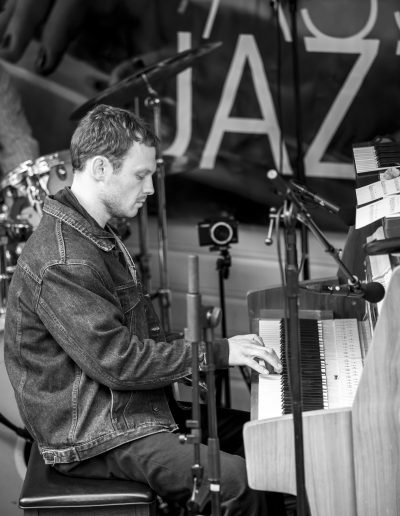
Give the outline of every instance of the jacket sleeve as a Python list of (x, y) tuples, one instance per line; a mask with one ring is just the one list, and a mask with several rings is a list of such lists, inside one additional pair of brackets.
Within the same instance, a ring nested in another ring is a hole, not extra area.
[[(99, 382), (113, 389), (153, 389), (168, 385), (182, 377), (191, 373), (192, 353), (191, 344), (182, 340), (177, 340), (170, 343), (145, 339), (141, 340), (135, 335), (130, 335), (129, 329), (124, 323), (124, 315), (116, 296), (106, 285), (98, 271), (88, 263), (58, 263), (47, 268), (44, 274), (37, 309), (38, 314), (49, 331), (61, 347), (85, 373)], [(224, 341), (217, 345), (214, 358), (217, 367), (226, 366), (228, 362), (228, 342)]]

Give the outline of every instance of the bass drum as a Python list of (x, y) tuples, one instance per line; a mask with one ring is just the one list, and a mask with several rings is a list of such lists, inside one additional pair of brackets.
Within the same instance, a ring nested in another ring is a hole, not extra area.
[[(29, 454), (30, 444), (1, 422), (0, 423), (0, 469), (2, 473), (0, 476), (0, 504), (2, 516), (21, 516), (21, 511), (18, 507), (18, 501), (26, 471), (26, 461)], [(13, 389), (8, 378), (4, 362), (4, 314), (0, 319), (1, 326), (0, 335), (0, 389), (1, 395), (0, 400), (0, 414), (16, 427), (23, 428), (24, 426), (19, 413), (15, 399)]]

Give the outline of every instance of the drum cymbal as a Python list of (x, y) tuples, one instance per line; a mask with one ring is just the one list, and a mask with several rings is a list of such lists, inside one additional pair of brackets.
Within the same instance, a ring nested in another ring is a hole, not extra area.
[(219, 42), (212, 43), (206, 43), (194, 49), (190, 49), (179, 53), (155, 64), (144, 68), (138, 72), (122, 80), (116, 84), (106, 89), (96, 96), (77, 108), (70, 116), (70, 120), (77, 120), (82, 117), (95, 106), (99, 104), (106, 104), (121, 107), (133, 101), (135, 97), (150, 95), (149, 86), (154, 88), (156, 84), (162, 82), (179, 73), (190, 66), (193, 62), (219, 47), (223, 43)]

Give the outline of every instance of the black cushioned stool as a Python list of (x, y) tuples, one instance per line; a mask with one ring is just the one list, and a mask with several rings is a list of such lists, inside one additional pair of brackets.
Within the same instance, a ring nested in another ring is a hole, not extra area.
[(30, 456), (27, 471), (20, 496), (19, 505), (24, 511), (24, 516), (62, 516), (66, 515), (83, 516), (154, 516), (156, 511), (156, 497), (154, 493), (147, 485), (133, 481), (121, 480), (104, 480), (69, 477), (61, 474), (51, 467), (45, 464), (36, 445), (34, 443)]

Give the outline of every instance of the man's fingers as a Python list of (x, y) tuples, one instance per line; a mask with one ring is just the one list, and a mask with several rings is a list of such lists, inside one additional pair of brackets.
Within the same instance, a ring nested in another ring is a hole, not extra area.
[(56, 68), (71, 42), (77, 35), (82, 25), (89, 6), (89, 0), (57, 0), (54, 5), (44, 27), (41, 39), (41, 44), (36, 61), (35, 66), (37, 72), (43, 74), (49, 74)]
[(279, 358), (276, 353), (272, 348), (267, 348), (258, 346), (254, 348), (253, 354), (254, 358), (256, 358), (264, 361), (271, 365), (275, 370), (276, 372), (280, 373), (282, 370), (282, 366)]
[(52, 0), (40, 0), (40, 3), (36, 0), (15, 0), (15, 6), (10, 19), (4, 30), (2, 39), (0, 45), (0, 57), (12, 62), (16, 62), (22, 55), (32, 38), (37, 28), (44, 20), (51, 6)]
[(3, 8), (0, 12), (0, 45), (2, 42), (2, 40), (8, 25), (11, 17), (14, 11), (16, 3), (16, 0), (6, 0), (5, 5), (4, 3)]
[(247, 365), (260, 374), (268, 375), (270, 374), (268, 369), (263, 365), (263, 362), (260, 363), (255, 360), (249, 360), (248, 364)]

